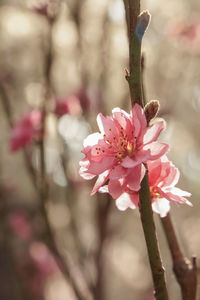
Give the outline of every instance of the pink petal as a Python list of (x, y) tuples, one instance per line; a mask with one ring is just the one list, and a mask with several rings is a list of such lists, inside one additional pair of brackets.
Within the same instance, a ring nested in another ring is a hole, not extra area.
[(79, 171), (79, 175), (84, 179), (89, 180), (93, 179), (96, 175), (94, 175), (90, 173), (88, 173), (86, 168), (82, 167), (81, 167)]
[(101, 187), (100, 187), (98, 191), (98, 192), (103, 193), (109, 193), (108, 186), (109, 185), (105, 185)]
[(138, 207), (139, 201), (139, 193), (132, 193), (134, 194), (130, 194), (130, 197), (133, 204), (137, 207)]
[(126, 117), (127, 120), (128, 118), (129, 120), (130, 116), (127, 112), (122, 109), (118, 107), (114, 108), (112, 111), (113, 117), (119, 116), (118, 115), (118, 113), (120, 113)]
[(97, 180), (95, 184), (91, 193), (91, 195), (94, 195), (104, 183), (108, 180), (109, 176), (110, 171), (109, 173), (109, 171), (105, 171), (105, 172), (99, 175)]
[(146, 121), (146, 117), (145, 116), (144, 111), (140, 105), (136, 104), (135, 104), (132, 109), (132, 119), (134, 127), (134, 133), (135, 137), (137, 137), (143, 133), (147, 125)]
[(95, 144), (91, 149), (91, 160), (98, 161), (100, 161), (102, 158), (110, 156), (111, 157), (115, 155), (116, 151), (115, 146), (107, 143), (103, 140), (99, 140), (98, 144)]
[(87, 158), (83, 158), (85, 159), (82, 159), (79, 163), (80, 166), (86, 168), (88, 168), (90, 163), (89, 164), (89, 160)]
[(145, 151), (141, 150), (142, 151), (138, 151), (131, 159), (129, 156), (126, 156), (122, 161), (121, 166), (125, 167), (126, 168), (133, 168), (142, 163), (147, 161), (148, 160), (150, 156), (149, 151)]
[(120, 197), (116, 199), (116, 205), (119, 210), (124, 211), (128, 208), (135, 209), (136, 207), (131, 199), (130, 195), (127, 193), (123, 193)]
[(88, 168), (88, 172), (95, 175), (98, 175), (104, 172), (105, 171), (111, 169), (114, 164), (114, 162), (116, 159), (112, 157), (105, 157), (99, 162), (90, 161), (90, 166)]
[(192, 203), (185, 198), (181, 196), (176, 195), (171, 192), (166, 192), (160, 189), (159, 192), (162, 197), (172, 202), (175, 202), (185, 204), (183, 203), (190, 205), (188, 206), (192, 206)]
[(117, 131), (115, 125), (114, 120), (109, 116), (104, 117), (102, 114), (103, 113), (99, 113), (97, 117), (97, 123), (100, 131), (103, 136), (105, 133), (107, 138), (111, 138), (116, 135), (117, 135)]
[(169, 145), (165, 143), (159, 142), (153, 142), (149, 144), (148, 144), (143, 147), (144, 150), (149, 150), (149, 156), (148, 160), (154, 160), (159, 158), (163, 155), (167, 153), (166, 152), (169, 150)]
[(110, 178), (112, 180), (114, 180), (122, 178), (126, 176), (127, 174), (127, 169), (123, 168), (122, 166), (118, 165), (119, 166), (115, 166), (110, 173), (109, 179)]
[(115, 199), (117, 199), (124, 191), (126, 186), (126, 182), (124, 178), (117, 180), (110, 180), (108, 184), (108, 186), (109, 194)]
[(84, 158), (90, 160), (91, 158), (91, 151), (92, 147), (90, 146), (85, 147), (84, 150), (83, 148), (81, 152), (87, 157)]
[(160, 177), (162, 165), (160, 159), (153, 161), (148, 161), (147, 164), (148, 168), (148, 172), (149, 182), (150, 186), (153, 186), (160, 182)]
[(128, 156), (127, 156), (122, 160), (121, 165), (122, 166), (126, 168), (133, 168), (139, 164), (141, 163), (133, 159)]
[[(92, 147), (91, 152), (91, 160), (96, 162), (100, 162), (105, 156), (105, 155), (100, 148), (100, 151), (98, 146), (100, 145), (96, 145)], [(113, 156), (112, 153), (111, 156)]]
[(156, 123), (147, 128), (145, 135), (144, 133), (143, 142), (144, 144), (148, 144), (156, 140), (157, 140), (158, 137), (160, 133), (164, 128), (164, 122), (162, 121), (158, 122), (156, 122)]
[(192, 194), (186, 191), (184, 191), (176, 187), (172, 187), (170, 190), (172, 194), (173, 193), (175, 195), (186, 197), (190, 197), (191, 195)]
[(84, 147), (91, 146), (98, 144), (98, 141), (104, 137), (99, 133), (97, 132), (92, 134), (91, 134), (86, 137), (83, 142)]
[(178, 183), (178, 181), (180, 176), (180, 172), (179, 172), (178, 168), (176, 168), (170, 161), (169, 167), (169, 171), (167, 177), (166, 175), (164, 179), (163, 180), (163, 184), (161, 185), (165, 186), (169, 186), (167, 187), (174, 186)]
[(170, 209), (170, 205), (169, 201), (164, 198), (157, 198), (153, 201), (152, 206), (153, 211), (161, 215), (160, 216), (162, 219), (162, 217), (166, 217), (166, 216)]
[(133, 129), (133, 127), (130, 120), (130, 115), (123, 110), (119, 108), (116, 108), (112, 110), (113, 116), (113, 118), (117, 127), (119, 132), (120, 132), (122, 128), (127, 135), (127, 136), (131, 138)]
[(139, 191), (139, 190), (141, 187), (141, 182), (144, 176), (146, 171), (145, 167), (141, 164), (137, 166), (129, 171), (129, 175), (127, 177), (127, 184), (130, 189), (134, 191)]

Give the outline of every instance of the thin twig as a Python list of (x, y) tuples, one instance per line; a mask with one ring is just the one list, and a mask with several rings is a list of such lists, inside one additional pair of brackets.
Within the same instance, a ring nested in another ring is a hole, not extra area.
[[(48, 199), (48, 187), (46, 179), (46, 174), (45, 170), (46, 170), (45, 160), (44, 141), (44, 136), (42, 140), (39, 144), (40, 156), (40, 174), (41, 174), (39, 191), (40, 199), (40, 209), (44, 222), (45, 222), (46, 232), (47, 243), (57, 260), (62, 271), (66, 278), (70, 283), (73, 288), (73, 289), (78, 300), (86, 299), (87, 298), (82, 297), (76, 283), (75, 284), (74, 278), (72, 278), (69, 266), (68, 267), (65, 260), (62, 256), (58, 250), (57, 245), (55, 240), (55, 236), (50, 224), (49, 221), (47, 212), (46, 207)], [(43, 132), (44, 128), (41, 128), (42, 132)], [(45, 124), (45, 121), (42, 123)]]
[[(71, 266), (72, 262), (64, 258), (62, 254), (59, 252), (56, 241), (54, 233), (49, 222), (46, 206), (48, 201), (48, 186), (46, 178), (46, 173), (45, 150), (45, 134), (39, 143), (40, 161), (40, 182), (39, 191), (40, 199), (41, 211), (45, 224), (47, 232), (47, 242), (52, 252), (55, 256), (59, 263), (61, 270), (73, 288), (73, 289), (78, 300), (85, 300), (92, 299), (91, 295), (87, 289), (81, 289), (78, 285), (78, 278), (74, 278), (73, 271)], [(45, 125), (47, 110), (47, 105), (49, 99), (53, 93), (52, 85), (51, 80), (51, 70), (53, 58), (53, 46), (52, 29), (55, 19), (49, 20), (50, 32), (50, 37), (49, 52), (47, 55), (45, 75), (46, 77), (46, 97), (45, 97), (42, 110), (43, 110), (43, 117), (41, 127), (41, 134), (45, 133)]]
[[(2, 252), (4, 262), (10, 279), (9, 281), (11, 297), (13, 297), (14, 296), (16, 300), (25, 300), (27, 295), (25, 294), (23, 282), (22, 281), (17, 270), (16, 264), (13, 255), (11, 239), (11, 233), (9, 229), (8, 221), (9, 213), (8, 204), (8, 200), (6, 196), (6, 194), (3, 190), (0, 190), (0, 199), (1, 203), (0, 212), (0, 220), (1, 236), (2, 236), (0, 244), (0, 252)], [(1, 265), (1, 272), (3, 272), (4, 267), (5, 266)], [(4, 277), (6, 276), (5, 272), (3, 273)], [(5, 298), (7, 298), (5, 294)], [(2, 297), (2, 292), (1, 295)]]
[(62, 165), (63, 171), (67, 184), (65, 188), (65, 191), (66, 203), (70, 211), (71, 215), (69, 226), (71, 230), (76, 247), (78, 250), (81, 258), (85, 258), (86, 256), (79, 234), (75, 220), (75, 217), (73, 211), (73, 205), (75, 198), (75, 192), (73, 188), (73, 183), (69, 176), (68, 177), (68, 173), (66, 169), (66, 165), (68, 161), (68, 159), (67, 155), (64, 154), (66, 153), (61, 153), (60, 156), (61, 163)]
[(196, 257), (192, 257), (191, 260), (184, 256), (178, 241), (174, 228), (171, 218), (170, 214), (168, 213), (166, 217), (162, 218), (160, 218), (166, 237), (170, 250), (173, 262), (173, 269), (177, 280), (181, 288), (182, 295), (182, 299), (185, 300), (194, 300), (196, 299), (197, 289), (197, 270)]
[[(168, 294), (165, 279), (164, 269), (162, 265), (158, 244), (153, 216), (150, 197), (148, 177), (148, 172), (147, 172), (141, 184), (140, 197), (140, 205), (139, 205), (142, 224), (146, 242), (148, 253), (152, 274), (154, 284), (155, 294), (155, 298), (158, 300), (168, 300)], [(126, 13), (128, 24), (127, 24), (129, 40), (129, 60), (130, 74), (127, 74), (126, 78), (129, 84), (132, 106), (136, 103), (144, 107), (142, 90), (141, 71), (141, 39), (139, 39), (136, 33), (136, 28), (140, 12), (140, 0), (124, 0), (125, 4)]]

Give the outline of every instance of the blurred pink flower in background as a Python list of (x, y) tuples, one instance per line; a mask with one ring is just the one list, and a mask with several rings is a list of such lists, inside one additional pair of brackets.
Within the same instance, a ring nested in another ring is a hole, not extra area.
[(88, 95), (88, 93), (87, 89), (82, 88), (82, 89), (77, 92), (76, 96), (79, 98), (81, 106), (83, 110), (83, 111), (87, 112), (91, 107), (91, 98), (90, 100), (91, 96), (93, 98), (93, 102), (98, 102), (100, 100), (97, 92), (93, 91), (90, 94), (92, 95)]
[(11, 133), (10, 146), (12, 152), (14, 152), (18, 150), (27, 146), (33, 142), (34, 138), (36, 139), (40, 139), (41, 135), (42, 112), (38, 110), (32, 110), (22, 117), (19, 121), (13, 128)]
[(30, 6), (31, 9), (37, 13), (45, 16), (48, 16), (48, 11), (51, 4), (54, 0), (53, 1), (51, 0), (32, 0), (32, 1), (29, 6)]
[[(59, 117), (64, 116), (62, 115), (69, 114), (75, 116), (79, 116), (84, 112), (88, 112), (90, 108), (90, 100), (88, 96), (87, 92), (85, 89), (81, 89), (81, 90), (73, 94), (70, 94), (66, 96), (62, 97), (57, 97), (56, 99), (56, 103), (54, 113)], [(96, 99), (98, 97), (95, 97), (95, 101)]]
[(39, 242), (33, 241), (30, 246), (29, 251), (30, 256), (36, 265), (39, 271), (44, 274), (44, 275), (49, 276), (53, 274), (57, 271), (59, 270), (56, 262), (53, 256), (45, 244), (41, 242)]
[[(179, 179), (180, 175), (179, 171), (168, 159), (165, 155), (160, 158), (154, 161), (150, 161), (147, 163), (149, 180), (150, 190), (152, 205), (152, 209), (162, 217), (166, 216), (170, 209), (170, 202), (192, 205), (185, 197), (191, 196), (191, 194), (187, 192), (175, 187)], [(137, 207), (139, 202), (139, 194), (129, 189), (122, 194), (116, 201), (117, 207), (121, 210), (125, 210), (129, 207), (133, 209)]]
[(59, 117), (61, 117), (66, 114), (71, 114), (69, 115), (77, 116), (81, 115), (82, 111), (80, 100), (77, 96), (73, 95), (70, 95), (65, 98), (57, 98), (56, 101), (55, 111), (54, 109), (55, 114)]
[(38, 13), (43, 15), (47, 15), (48, 5), (48, 3), (44, 3), (46, 4), (41, 4), (37, 6), (34, 7), (33, 10)]
[(182, 49), (183, 49), (189, 52), (196, 53), (200, 53), (200, 23), (199, 19), (195, 18), (189, 22), (179, 21), (175, 21), (171, 22), (167, 25), (166, 32), (168, 36), (173, 38), (180, 42), (181, 44)]
[[(155, 141), (164, 127), (164, 122), (162, 121), (156, 123), (148, 127), (147, 124), (144, 112), (140, 105), (135, 104), (130, 114), (118, 108), (113, 109), (111, 118), (110, 116), (105, 117), (100, 113), (97, 117), (97, 122), (101, 133), (94, 133), (88, 136), (84, 141), (84, 148), (82, 152), (86, 157), (80, 161), (80, 175), (85, 179), (91, 179), (98, 175), (99, 175), (91, 194), (95, 194), (97, 191), (104, 192), (109, 192), (112, 197), (116, 200), (127, 189), (135, 191), (139, 191), (141, 182), (145, 173), (145, 168), (143, 164), (150, 160), (154, 160), (165, 154), (169, 148), (168, 144)], [(108, 182), (108, 185), (103, 185)]]
[(32, 235), (32, 229), (29, 222), (28, 221), (26, 215), (22, 212), (13, 212), (9, 217), (9, 224), (14, 233), (20, 238), (24, 240), (30, 239)]

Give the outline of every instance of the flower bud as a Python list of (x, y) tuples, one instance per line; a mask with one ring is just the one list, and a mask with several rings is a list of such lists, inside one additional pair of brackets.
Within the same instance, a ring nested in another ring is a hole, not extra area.
[(144, 110), (147, 122), (148, 123), (154, 118), (156, 117), (160, 107), (159, 101), (157, 100), (152, 100), (146, 104), (144, 108)]
[(147, 29), (148, 26), (150, 22), (151, 17), (150, 13), (146, 10), (147, 11), (142, 11), (138, 17), (137, 23), (136, 26), (136, 31), (135, 29), (136, 35), (141, 42), (142, 39), (144, 34)]

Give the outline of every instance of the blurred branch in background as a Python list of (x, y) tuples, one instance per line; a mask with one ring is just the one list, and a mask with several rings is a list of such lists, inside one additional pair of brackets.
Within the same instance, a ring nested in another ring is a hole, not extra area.
[(94, 295), (96, 300), (106, 300), (105, 289), (105, 266), (104, 251), (104, 247), (106, 239), (109, 238), (108, 234), (108, 230), (109, 214), (111, 209), (112, 201), (111, 203), (112, 200), (109, 194), (105, 194), (107, 195), (103, 197), (101, 196), (103, 195), (99, 194), (97, 196), (97, 218), (98, 240), (98, 246), (97, 250), (95, 254), (95, 259), (97, 276), (96, 283), (94, 289)]
[(192, 257), (192, 259), (189, 259), (183, 255), (183, 254), (178, 241), (171, 218), (170, 213), (168, 213), (166, 217), (160, 219), (165, 233), (170, 250), (173, 262), (173, 269), (176, 276), (178, 282), (181, 288), (182, 295), (182, 299), (185, 300), (195, 300), (197, 296), (197, 266), (196, 257)]

